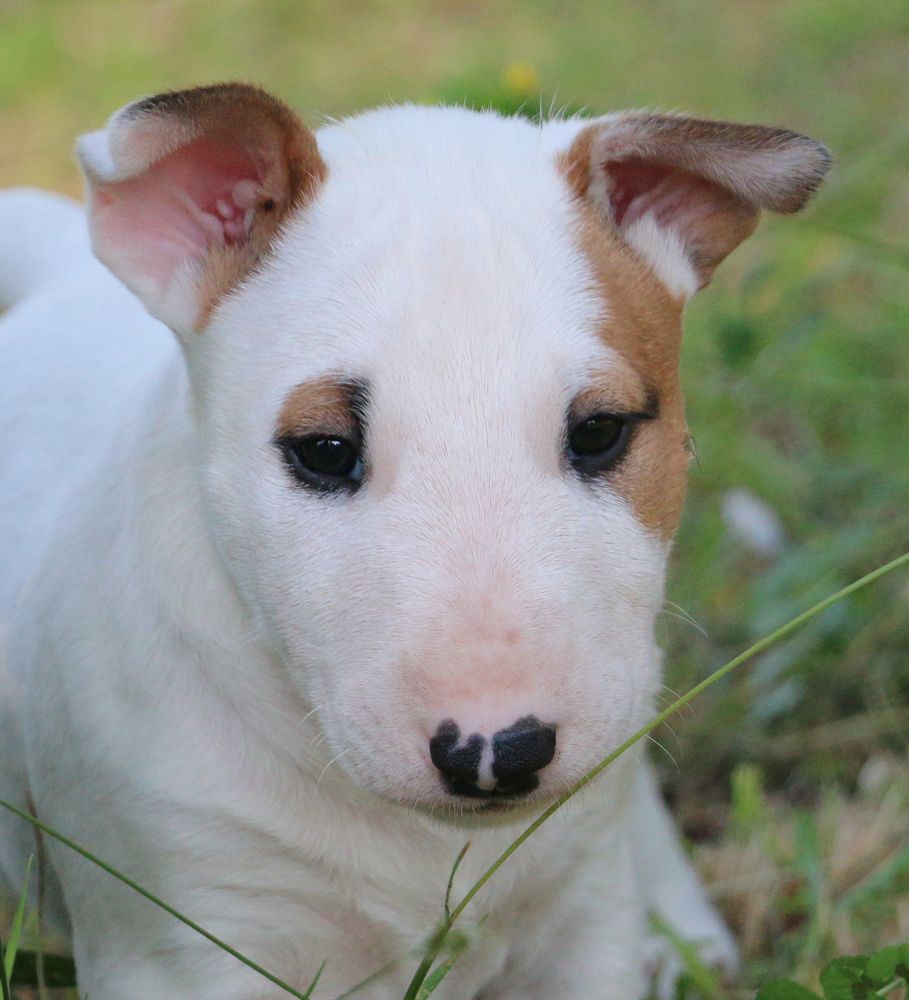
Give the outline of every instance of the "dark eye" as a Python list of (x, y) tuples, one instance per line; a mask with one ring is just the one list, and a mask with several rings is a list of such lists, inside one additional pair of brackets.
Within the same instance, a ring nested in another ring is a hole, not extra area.
[(568, 445), (568, 458), (572, 465), (581, 473), (590, 475), (603, 471), (616, 463), (625, 450), (630, 434), (631, 421), (624, 416), (612, 414), (595, 414), (577, 422), (569, 428)]
[(310, 435), (302, 437), (282, 438), (277, 442), (283, 452), (286, 463), (297, 480), (306, 486), (326, 492), (347, 491), (353, 492), (358, 488), (363, 478), (364, 472), (360, 443), (342, 437), (325, 435)]

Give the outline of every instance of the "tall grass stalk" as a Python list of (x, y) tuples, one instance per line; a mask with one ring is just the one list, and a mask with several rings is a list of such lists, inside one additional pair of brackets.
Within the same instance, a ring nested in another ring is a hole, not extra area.
[(29, 891), (29, 881), (33, 859), (31, 856), (27, 862), (22, 891), (13, 917), (9, 933), (9, 938), (5, 946), (0, 938), (0, 990), (3, 1000), (13, 1000), (11, 993), (11, 982), (22, 933)]
[[(409, 984), (403, 1000), (414, 1000), (429, 993), (424, 985), (437, 959), (447, 945), (452, 928), (474, 897), (512, 855), (553, 815), (568, 801), (629, 749), (706, 690), (738, 667), (781, 640), (832, 605), (909, 563), (909, 551), (881, 566), (819, 602), (767, 635), (721, 667), (672, 703), (626, 740), (559, 797), (533, 821), (522, 832), (481, 875), (455, 907), (446, 913)], [(315, 981), (305, 993), (301, 993), (77, 843), (10, 802), (0, 799), (0, 805), (66, 846), (135, 891), (297, 1000), (307, 1000)], [(376, 978), (376, 974), (342, 996), (348, 997)], [(455, 863), (462, 859), (466, 846)]]
[[(3, 1000), (12, 1000), (9, 981), (2, 963), (0, 963), (0, 997)], [(2, 938), (0, 938), (0, 959), (4, 958), (5, 954)]]
[(33, 857), (29, 857), (26, 867), (23, 888), (13, 918), (9, 934), (9, 939), (4, 949), (0, 943), (0, 956), (3, 966), (3, 975), (8, 982), (12, 979), (13, 968), (19, 948), (25, 916), (29, 889), (29, 881), (33, 861)]

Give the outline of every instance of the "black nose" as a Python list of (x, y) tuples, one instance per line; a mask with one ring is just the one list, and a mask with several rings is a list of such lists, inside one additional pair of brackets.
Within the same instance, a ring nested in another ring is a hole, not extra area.
[(440, 724), (434, 737), (429, 740), (431, 761), (442, 774), (448, 791), (453, 794), (476, 798), (516, 797), (533, 791), (539, 784), (538, 772), (552, 761), (556, 744), (555, 726), (542, 724), (535, 716), (525, 716), (507, 729), (501, 730), (492, 737), (491, 746), (485, 755), (488, 740), (480, 734), (474, 734), (462, 741), (459, 726), (451, 719)]
[(479, 771), (485, 738), (478, 734), (471, 735), (460, 747), (461, 738), (459, 726), (451, 720), (446, 720), (439, 725), (435, 736), (430, 739), (430, 756), (434, 765), (444, 776), (448, 789), (454, 794), (473, 796), (482, 795), (482, 790), (476, 786), (479, 775)]

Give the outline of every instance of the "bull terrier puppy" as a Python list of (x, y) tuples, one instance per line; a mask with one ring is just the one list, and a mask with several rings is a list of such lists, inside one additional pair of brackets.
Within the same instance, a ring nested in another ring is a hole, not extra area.
[[(148, 98), (129, 105), (78, 145), (88, 184), (88, 212), (58, 196), (15, 190), (0, 200), (0, 291), (9, 308), (0, 325), (0, 790), (301, 991), (327, 959), (316, 997), (333, 998), (393, 959), (402, 959), (361, 993), (372, 1000), (401, 1000), (418, 948), (438, 921), (452, 863), (468, 836), (472, 844), (453, 884), (456, 900), (535, 814), (649, 718), (660, 679), (660, 653), (654, 639), (668, 554), (685, 495), (687, 433), (678, 371), (683, 305), (755, 226), (761, 209), (790, 214), (803, 206), (830, 163), (823, 145), (784, 129), (633, 112), (539, 123), (457, 108), (387, 107), (311, 131), (281, 102), (250, 85), (226, 84)], [(473, 900), (462, 921), (471, 945), (436, 993), (441, 1000), (628, 1000), (646, 993), (649, 911), (701, 946), (705, 959), (732, 969), (736, 949), (688, 865), (646, 766), (630, 753), (546, 823)], [(46, 916), (70, 935), (82, 994), (94, 1000), (279, 1000), (283, 991), (57, 843), (48, 840)], [(17, 893), (35, 840), (30, 825), (4, 811), (0, 817), (0, 882)]]

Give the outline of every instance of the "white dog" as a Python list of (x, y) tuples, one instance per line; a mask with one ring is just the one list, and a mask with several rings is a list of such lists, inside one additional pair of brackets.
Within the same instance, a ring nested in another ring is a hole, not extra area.
[[(454, 883), (455, 900), (538, 810), (648, 719), (661, 672), (653, 622), (661, 606), (666, 558), (682, 507), (688, 451), (678, 368), (683, 303), (756, 224), (760, 210), (797, 211), (820, 182), (830, 160), (823, 146), (789, 131), (635, 112), (538, 124), (455, 108), (389, 107), (310, 132), (287, 107), (251, 86), (226, 85), (149, 98), (128, 106), (78, 146), (89, 187), (88, 228), (78, 205), (45, 193), (11, 192), (0, 201), (0, 290), (9, 309), (0, 326), (2, 461), (0, 465), (0, 793), (79, 841), (298, 989), (328, 960), (316, 996), (331, 999), (394, 958), (406, 958), (362, 993), (373, 1000), (399, 1000), (415, 965), (411, 954), (438, 922), (451, 865), (467, 836), (473, 843)], [(652, 781), (630, 754), (547, 823), (476, 897), (463, 918), (472, 945), (437, 992), (440, 1000), (628, 1000), (645, 992), (647, 910), (701, 944), (707, 960), (733, 966), (736, 950), (685, 861)], [(70, 932), (82, 992), (93, 1000), (279, 1000), (285, 993), (68, 850), (49, 841), (48, 915)], [(35, 842), (29, 823), (0, 815), (0, 882), (16, 893)]]

